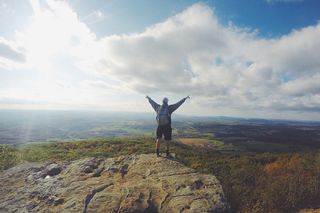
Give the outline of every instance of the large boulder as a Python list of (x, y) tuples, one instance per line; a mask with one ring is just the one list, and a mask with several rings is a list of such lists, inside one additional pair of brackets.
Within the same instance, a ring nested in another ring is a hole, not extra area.
[[(176, 159), (158, 158), (153, 154), (121, 156), (116, 158), (88, 158), (62, 164), (27, 164), (12, 168), (0, 174), (0, 212), (115, 212), (223, 212), (227, 210), (227, 205), (221, 185), (215, 176), (201, 174), (179, 163)], [(47, 176), (43, 177), (42, 173), (46, 172)]]

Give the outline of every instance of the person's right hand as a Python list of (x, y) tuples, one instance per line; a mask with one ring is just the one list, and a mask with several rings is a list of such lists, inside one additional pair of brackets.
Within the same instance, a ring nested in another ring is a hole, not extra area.
[(147, 94), (146, 98), (149, 99), (150, 98)]
[(186, 99), (190, 99), (190, 96), (187, 96)]

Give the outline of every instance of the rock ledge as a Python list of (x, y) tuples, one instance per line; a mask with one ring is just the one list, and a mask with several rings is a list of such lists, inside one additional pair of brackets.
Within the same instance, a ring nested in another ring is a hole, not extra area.
[(0, 178), (0, 212), (198, 212), (223, 212), (227, 210), (227, 206), (221, 185), (215, 176), (201, 174), (184, 166), (174, 159), (158, 158), (153, 154), (143, 154), (141, 155), (131, 155), (112, 158), (87, 158), (66, 163), (26, 164), (12, 168), (1, 173)]

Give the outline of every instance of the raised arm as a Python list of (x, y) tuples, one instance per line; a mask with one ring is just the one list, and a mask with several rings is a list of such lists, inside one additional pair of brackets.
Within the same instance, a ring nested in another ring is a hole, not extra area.
[(169, 107), (170, 115), (172, 113), (177, 109), (184, 103), (186, 99), (191, 98), (188, 96), (184, 98), (178, 102), (172, 105), (169, 105)]
[(154, 101), (148, 96), (146, 96), (146, 97), (153, 108), (156, 112), (157, 112), (160, 106), (159, 104), (158, 104)]

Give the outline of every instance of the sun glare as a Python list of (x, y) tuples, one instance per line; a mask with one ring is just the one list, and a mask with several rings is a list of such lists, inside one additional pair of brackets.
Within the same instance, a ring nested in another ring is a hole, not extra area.
[(65, 2), (53, 1), (48, 0), (47, 3), (50, 9), (44, 8), (40, 8), (37, 1), (32, 1), (34, 15), (32, 23), (26, 31), (20, 35), (20, 40), (26, 48), (28, 53), (27, 62), (29, 66), (37, 68), (43, 72), (48, 72), (53, 62), (54, 57), (62, 53), (65, 54), (75, 52), (74, 50), (76, 45), (84, 41), (92, 39), (90, 36), (94, 37), (84, 24), (80, 23), (77, 14), (72, 11), (66, 4)]

